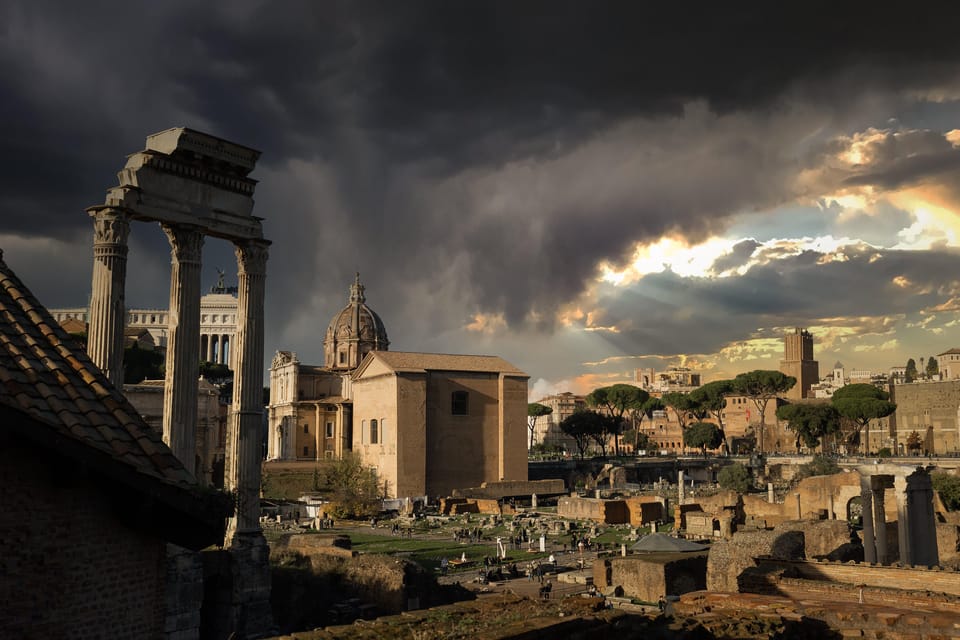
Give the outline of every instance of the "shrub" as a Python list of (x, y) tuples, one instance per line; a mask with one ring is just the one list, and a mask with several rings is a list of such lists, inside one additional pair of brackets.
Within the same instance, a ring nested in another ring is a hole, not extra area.
[(749, 490), (752, 482), (751, 475), (749, 469), (741, 463), (735, 463), (725, 467), (719, 471), (717, 476), (718, 482), (723, 489), (733, 490), (739, 493), (744, 493)]
[(824, 475), (831, 475), (839, 472), (840, 468), (834, 460), (819, 455), (814, 457), (812, 461), (800, 466), (793, 478), (792, 484), (797, 484), (802, 480), (808, 477)]
[(931, 474), (931, 479), (933, 487), (939, 494), (946, 508), (951, 511), (960, 510), (960, 476), (952, 475), (940, 472)]

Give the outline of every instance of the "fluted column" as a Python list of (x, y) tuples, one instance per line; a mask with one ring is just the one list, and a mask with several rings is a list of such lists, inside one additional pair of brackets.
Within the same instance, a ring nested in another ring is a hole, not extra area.
[(882, 565), (888, 564), (887, 541), (887, 532), (885, 510), (885, 489), (879, 482), (875, 482), (873, 488), (873, 504), (874, 510), (877, 562)]
[(171, 280), (163, 414), (163, 439), (188, 470), (196, 475), (196, 433), (199, 366), (197, 354), (200, 337), (201, 259), (204, 236), (198, 227), (162, 225), (171, 245)]
[(228, 535), (260, 532), (259, 517), (259, 495), (261, 475), (261, 458), (264, 316), (265, 278), (268, 244), (262, 241), (250, 241), (236, 244), (239, 283), (236, 343), (230, 347), (236, 349), (233, 396), (227, 447), (228, 473), (227, 488), (236, 492), (238, 502), (236, 514), (230, 524)]
[(868, 563), (876, 563), (877, 559), (877, 551), (874, 527), (873, 504), (873, 492), (871, 488), (871, 476), (861, 475), (861, 497), (862, 519), (862, 530), (864, 553), (864, 560)]
[(94, 220), (94, 254), (87, 351), (92, 360), (115, 386), (120, 387), (123, 381), (122, 363), (123, 359), (123, 340), (125, 321), (124, 296), (126, 267), (128, 248), (129, 222), (127, 216), (120, 210), (109, 206), (88, 211)]

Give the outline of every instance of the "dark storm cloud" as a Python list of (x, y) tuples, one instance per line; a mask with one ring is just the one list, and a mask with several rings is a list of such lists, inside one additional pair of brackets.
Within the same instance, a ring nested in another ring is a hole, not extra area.
[(747, 239), (739, 242), (734, 245), (729, 253), (715, 261), (712, 267), (713, 273), (721, 273), (746, 265), (756, 249), (762, 245), (755, 240), (751, 239)]
[(618, 327), (619, 332), (607, 338), (624, 353), (666, 354), (691, 353), (713, 353), (762, 327), (805, 326), (831, 326), (843, 318), (876, 318), (916, 313), (950, 301), (960, 293), (960, 279), (944, 281), (944, 273), (960, 273), (960, 251), (880, 251), (866, 248), (859, 250), (847, 248), (847, 260), (822, 263), (823, 254), (810, 251), (761, 266), (754, 266), (742, 277), (716, 278), (683, 278), (670, 272), (648, 275), (627, 293), (616, 291), (598, 300), (598, 306), (606, 310), (598, 324)]
[[(637, 3), (269, 3), (58, 3), (33, 0), (7, 3), (0, 11), (0, 113), (10, 130), (0, 141), (0, 233), (73, 235), (90, 225), (81, 209), (101, 201), (125, 155), (141, 148), (145, 134), (179, 124), (199, 128), (263, 150), (256, 208), (274, 242), (270, 282), (275, 318), (297, 338), (307, 335), (339, 305), (354, 268), (363, 271), (385, 307), (440, 331), (459, 325), (474, 311), (501, 312), (515, 325), (533, 308), (549, 319), (553, 308), (580, 293), (599, 259), (622, 259), (635, 241), (672, 233), (697, 238), (721, 227), (728, 214), (781, 203), (798, 161), (782, 150), (821, 126), (818, 116), (856, 108), (855, 92), (896, 95), (938, 87), (951, 79), (960, 46), (947, 19), (929, 20), (920, 9), (891, 17), (869, 5), (822, 3), (734, 8), (717, 2), (697, 10)], [(784, 115), (787, 99), (817, 104), (811, 115)], [(150, 243), (155, 261), (165, 259), (166, 248)], [(830, 95), (842, 78), (843, 99)]]

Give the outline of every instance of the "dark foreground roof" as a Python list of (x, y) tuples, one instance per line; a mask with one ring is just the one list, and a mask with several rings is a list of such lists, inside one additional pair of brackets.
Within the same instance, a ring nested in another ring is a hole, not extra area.
[(40, 449), (43, 453), (76, 465), (84, 475), (96, 479), (107, 492), (129, 503), (127, 509), (139, 514), (131, 517), (173, 543), (196, 549), (222, 540), (223, 520), (230, 508), (225, 495), (200, 488), (156, 432), (144, 422), (136, 410), (112, 384), (7, 266), (0, 254), (0, 427), (5, 437), (15, 437)]

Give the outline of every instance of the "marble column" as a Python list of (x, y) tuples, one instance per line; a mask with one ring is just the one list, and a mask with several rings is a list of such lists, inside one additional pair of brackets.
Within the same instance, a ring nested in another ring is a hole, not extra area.
[(114, 385), (121, 389), (123, 381), (123, 341), (125, 321), (124, 296), (126, 266), (128, 250), (129, 220), (123, 212), (113, 207), (101, 207), (88, 210), (94, 221), (94, 253), (87, 350), (91, 359)]
[(236, 243), (239, 282), (236, 342), (236, 369), (234, 377), (233, 402), (230, 421), (227, 458), (230, 466), (227, 487), (236, 491), (238, 499), (237, 512), (229, 528), (232, 534), (259, 533), (259, 496), (261, 473), (261, 455), (264, 317), (265, 274), (268, 254), (267, 243), (260, 241)]
[(876, 542), (877, 562), (882, 565), (888, 564), (887, 536), (887, 532), (884, 499), (885, 501), (885, 490), (880, 482), (873, 482), (873, 490), (874, 526)]
[(235, 243), (238, 266), (239, 286), (233, 400), (228, 426), (226, 488), (233, 491), (237, 499), (236, 512), (228, 524), (226, 541), (232, 560), (232, 607), (235, 631), (239, 637), (265, 637), (273, 627), (270, 600), (271, 581), (269, 559), (270, 551), (259, 524), (261, 468), (263, 359), (265, 278), (268, 242), (262, 241), (240, 241)]
[(939, 565), (939, 558), (936, 533), (936, 519), (933, 508), (933, 490), (929, 473), (921, 468), (907, 477), (907, 507), (909, 526), (911, 563), (918, 566), (932, 567)]
[(860, 480), (861, 484), (862, 530), (865, 563), (876, 563), (877, 559), (877, 552), (874, 528), (873, 503), (873, 492), (871, 488), (871, 477), (862, 475)]
[(200, 336), (201, 258), (204, 235), (198, 227), (162, 225), (171, 245), (171, 281), (163, 411), (163, 439), (186, 468), (196, 476), (196, 432), (199, 365), (197, 354)]
[(897, 505), (898, 521), (898, 532), (899, 562), (905, 565), (913, 565), (913, 560), (910, 539), (910, 527), (908, 505), (907, 480), (905, 476), (899, 475), (894, 476), (894, 487)]

